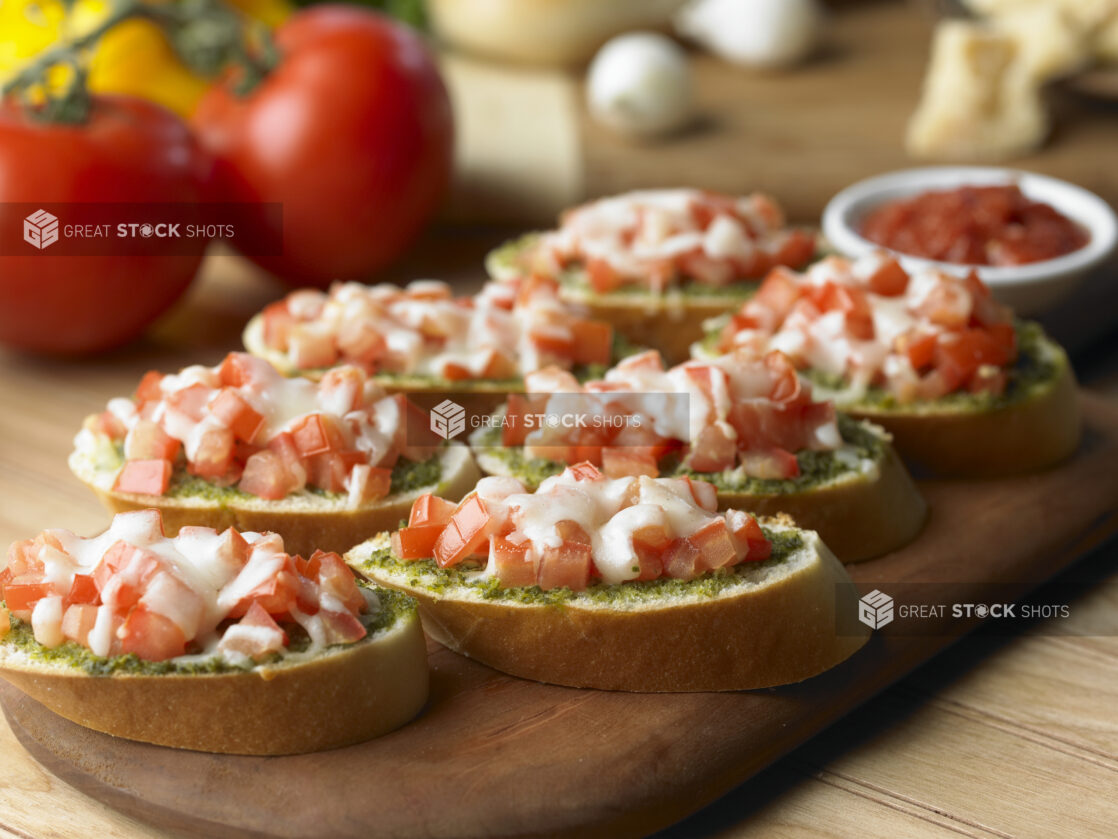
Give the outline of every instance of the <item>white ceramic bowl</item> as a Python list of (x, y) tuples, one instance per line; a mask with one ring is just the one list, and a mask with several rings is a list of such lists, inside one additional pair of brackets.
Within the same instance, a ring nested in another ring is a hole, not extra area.
[(1052, 259), (1020, 266), (975, 266), (935, 261), (897, 252), (898, 261), (909, 271), (931, 266), (955, 274), (965, 274), (973, 268), (992, 289), (996, 297), (1022, 314), (1034, 314), (1049, 308), (1072, 291), (1087, 272), (1105, 260), (1113, 251), (1118, 240), (1118, 221), (1112, 208), (1098, 196), (1071, 183), (1047, 176), (1012, 169), (995, 167), (942, 166), (902, 170), (863, 180), (841, 191), (828, 203), (823, 216), (823, 233), (832, 245), (845, 256), (855, 257), (881, 247), (858, 234), (862, 220), (869, 211), (885, 202), (908, 197), (930, 190), (948, 190), (967, 185), (992, 185), (1017, 184), (1027, 197), (1048, 204), (1087, 230), (1090, 238), (1088, 244), (1077, 251)]

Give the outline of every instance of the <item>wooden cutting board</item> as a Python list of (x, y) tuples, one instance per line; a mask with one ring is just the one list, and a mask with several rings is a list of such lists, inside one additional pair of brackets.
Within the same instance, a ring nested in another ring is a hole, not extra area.
[[(115, 739), (66, 722), (7, 685), (0, 686), (0, 702), (17, 737), (40, 762), (79, 789), (149, 823), (192, 835), (292, 837), (422, 837), (492, 835), (638, 836), (666, 826), (718, 797), (952, 643), (967, 627), (953, 623), (945, 635), (915, 637), (898, 633), (898, 623), (876, 632), (864, 650), (825, 675), (788, 688), (729, 694), (642, 695), (551, 687), (505, 676), (432, 644), (432, 699), (414, 723), (379, 740), (342, 750), (298, 757), (242, 758), (182, 752)], [(931, 510), (929, 523), (915, 544), (889, 556), (850, 568), (860, 587), (916, 582), (941, 583), (935, 602), (974, 602), (984, 581), (999, 580), (1022, 594), (1118, 532), (1118, 404), (1084, 393), (1085, 435), (1079, 455), (1059, 469), (1033, 476), (980, 482), (922, 482)], [(307, 707), (307, 717), (328, 711)]]

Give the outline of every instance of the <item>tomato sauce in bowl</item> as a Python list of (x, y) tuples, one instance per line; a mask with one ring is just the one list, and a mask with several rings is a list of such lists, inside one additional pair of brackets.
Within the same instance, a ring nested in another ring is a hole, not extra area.
[(872, 242), (902, 253), (948, 263), (993, 266), (1016, 266), (1045, 261), (1077, 251), (1087, 245), (1090, 239), (1086, 230), (1048, 204), (1030, 199), (1016, 185), (964, 186), (949, 190), (924, 192), (912, 197), (889, 201), (871, 210), (865, 217), (860, 228), (861, 235)]

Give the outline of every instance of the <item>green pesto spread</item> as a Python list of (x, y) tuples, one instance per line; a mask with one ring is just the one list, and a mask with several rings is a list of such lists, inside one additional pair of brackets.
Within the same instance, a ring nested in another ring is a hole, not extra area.
[[(219, 655), (196, 661), (148, 661), (131, 654), (105, 658), (97, 656), (90, 649), (70, 640), (55, 648), (45, 648), (36, 641), (30, 623), (11, 616), (11, 631), (0, 643), (13, 645), (37, 661), (49, 664), (65, 663), (92, 676), (107, 676), (116, 674), (140, 676), (224, 674), (248, 672), (257, 666), (275, 665), (283, 661), (283, 654), (272, 654), (259, 662), (247, 662), (242, 665), (232, 664)], [(377, 589), (376, 594), (380, 604), (380, 610), (359, 615), (368, 632), (366, 638), (355, 643), (364, 643), (415, 611), (418, 605), (412, 598), (403, 593), (387, 589)], [(279, 624), (289, 637), (288, 653), (298, 653), (309, 649), (310, 639), (301, 626), (292, 621)], [(346, 643), (325, 648), (329, 650), (350, 646)], [(366, 582), (357, 580), (362, 589), (370, 587)], [(196, 654), (201, 650), (191, 650), (188, 645), (187, 655)]]
[(762, 562), (746, 562), (730, 567), (708, 572), (692, 581), (670, 578), (609, 584), (597, 583), (577, 592), (565, 587), (543, 591), (539, 586), (503, 588), (495, 578), (477, 578), (469, 573), (478, 569), (439, 568), (434, 559), (407, 561), (396, 558), (389, 546), (374, 551), (361, 562), (364, 569), (377, 569), (393, 575), (406, 576), (408, 585), (437, 595), (459, 586), (470, 587), (486, 600), (503, 601), (534, 605), (559, 606), (581, 601), (604, 605), (636, 604), (649, 599), (672, 598), (687, 596), (713, 597), (740, 583), (745, 574), (784, 562), (805, 544), (798, 531), (778, 531), (763, 527), (764, 534), (772, 542), (772, 556)]
[[(858, 421), (841, 413), (836, 417), (840, 433), (845, 444), (845, 454), (841, 456), (834, 451), (801, 451), (796, 455), (800, 471), (798, 477), (787, 479), (768, 479), (748, 477), (736, 468), (714, 473), (704, 473), (686, 468), (678, 459), (666, 459), (661, 464), (661, 476), (676, 477), (685, 475), (712, 483), (719, 490), (761, 495), (798, 493), (829, 483), (847, 474), (858, 473), (861, 460), (881, 461), (885, 440)], [(483, 449), (485, 454), (500, 459), (508, 472), (534, 490), (547, 478), (561, 473), (568, 465), (560, 461), (526, 457), (523, 447), (502, 446), (500, 429), (495, 426), (483, 429), (472, 440), (476, 448)]]

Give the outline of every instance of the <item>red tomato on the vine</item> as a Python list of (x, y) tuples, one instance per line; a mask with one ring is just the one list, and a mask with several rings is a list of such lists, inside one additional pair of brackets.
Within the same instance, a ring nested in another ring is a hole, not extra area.
[[(20, 241), (26, 205), (118, 202), (192, 205), (205, 197), (208, 161), (185, 124), (169, 111), (138, 99), (94, 96), (88, 121), (78, 124), (35, 121), (12, 102), (0, 105), (0, 228), (5, 238), (5, 255), (0, 255), (0, 343), (37, 352), (72, 354), (100, 351), (123, 343), (135, 337), (184, 293), (197, 271), (207, 242), (202, 238), (188, 242), (150, 243), (145, 252), (137, 252), (123, 243), (105, 249), (111, 253), (66, 255), (58, 245), (38, 251)], [(116, 222), (106, 213), (105, 224)]]
[(226, 201), (282, 205), (282, 223), (262, 209), (235, 233), (230, 243), (259, 264), (291, 283), (325, 286), (335, 279), (367, 279), (405, 251), (437, 208), (448, 186), (452, 167), (453, 119), (449, 98), (437, 68), (420, 34), (382, 15), (352, 6), (317, 6), (296, 14), (274, 33), (280, 62), (246, 96), (238, 97), (226, 83), (209, 90), (191, 120), (205, 148), (216, 158), (216, 187)]

